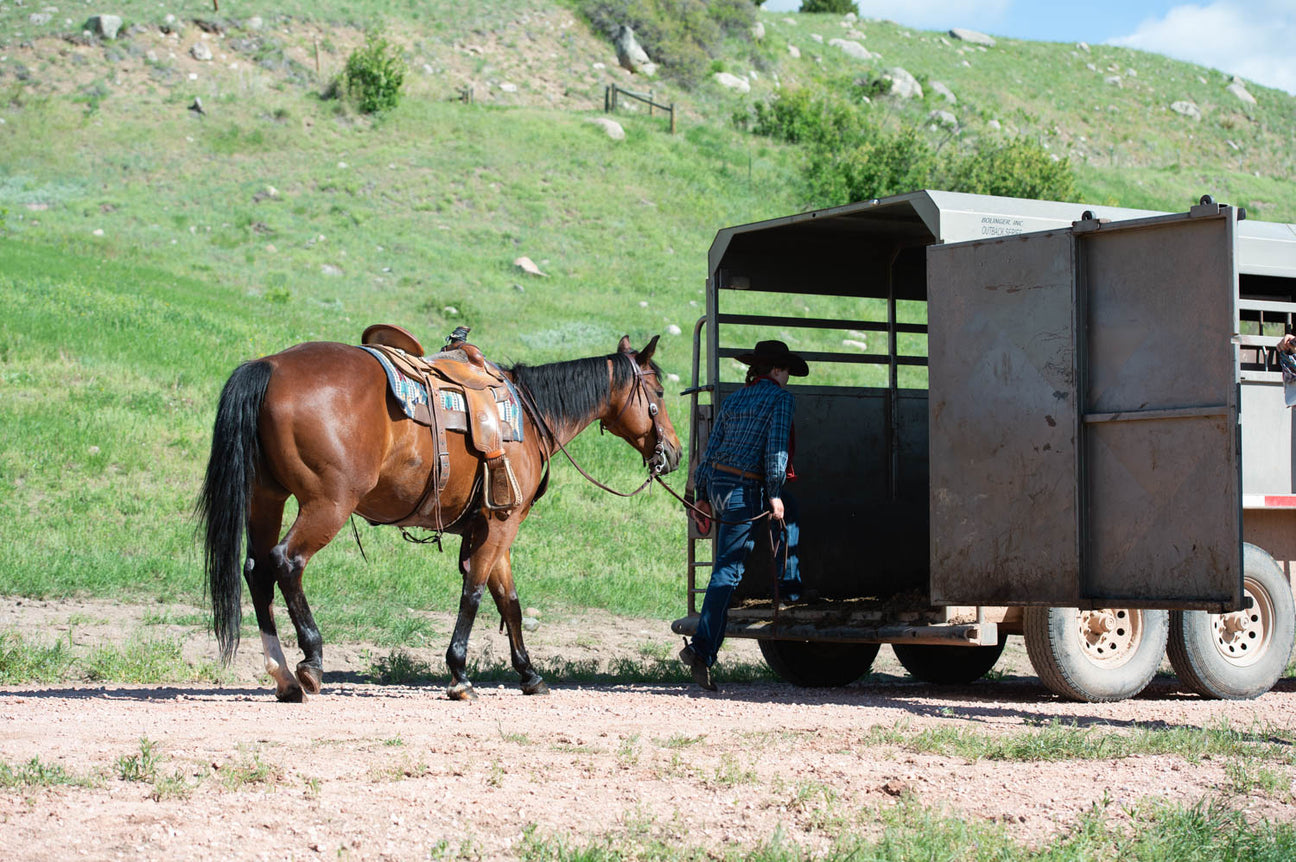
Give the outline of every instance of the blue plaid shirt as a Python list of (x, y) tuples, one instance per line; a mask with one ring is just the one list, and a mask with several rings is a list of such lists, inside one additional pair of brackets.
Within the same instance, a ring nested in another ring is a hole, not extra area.
[(699, 463), (694, 474), (695, 493), (699, 499), (706, 499), (706, 490), (715, 472), (715, 464), (721, 464), (747, 472), (764, 475), (764, 485), (769, 498), (779, 497), (789, 462), (788, 444), (795, 403), (795, 397), (771, 379), (763, 378), (735, 392), (724, 400)]

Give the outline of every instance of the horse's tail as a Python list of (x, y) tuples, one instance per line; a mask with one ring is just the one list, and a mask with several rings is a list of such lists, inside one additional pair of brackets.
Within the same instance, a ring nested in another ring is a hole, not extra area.
[(259, 360), (242, 364), (232, 374), (223, 388), (214, 425), (211, 452), (197, 508), (198, 515), (205, 523), (205, 565), (213, 612), (213, 625), (223, 662), (228, 663), (236, 651), (240, 637), (243, 563), (252, 487), (260, 457), (258, 418), (272, 371), (271, 363)]

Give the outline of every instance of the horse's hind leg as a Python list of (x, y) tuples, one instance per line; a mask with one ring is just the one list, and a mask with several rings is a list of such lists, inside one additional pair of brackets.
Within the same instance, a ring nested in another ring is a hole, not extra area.
[(283, 540), (271, 550), (277, 583), (294, 626), (304, 658), (296, 667), (296, 679), (292, 679), (286, 691), (281, 687), (278, 692), (279, 699), (297, 701), (304, 699), (303, 692), (315, 694), (321, 690), (323, 672), (323, 643), (302, 587), (303, 573), (310, 559), (332, 539), (345, 523), (355, 504), (354, 500), (321, 499), (300, 502), (301, 507), (295, 521)]
[(297, 646), (302, 648), (303, 659), (297, 666), (297, 680), (307, 693), (317, 694), (324, 681), (324, 641), (302, 588), (302, 575), (312, 556), (332, 540), (354, 510), (356, 500), (317, 499), (304, 503), (283, 541), (273, 548), (271, 555), (276, 557), (279, 588), (297, 633)]
[(516, 591), (511, 570), (511, 553), (506, 550), (499, 557), (492, 571), (488, 584), (497, 607), (507, 627), (510, 645), (512, 665), (520, 675), (522, 692), (529, 695), (549, 693), (548, 686), (532, 665), (523, 640), (522, 619), (520, 604)]
[(278, 698), (282, 700), (301, 700), (301, 691), (292, 675), (286, 670), (286, 661), (278, 635), (272, 606), (275, 586), (278, 579), (277, 568), (272, 552), (277, 542), (282, 520), (285, 498), (258, 490), (252, 497), (249, 521), (249, 555), (244, 570), (244, 577), (249, 589), (262, 642), (266, 671), (274, 679)]

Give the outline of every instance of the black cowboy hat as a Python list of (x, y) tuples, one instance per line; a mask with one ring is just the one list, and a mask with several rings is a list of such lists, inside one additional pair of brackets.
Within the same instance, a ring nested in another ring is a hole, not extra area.
[(749, 365), (759, 362), (775, 368), (787, 368), (790, 375), (800, 377), (808, 375), (808, 366), (804, 359), (791, 351), (783, 341), (777, 340), (764, 340), (758, 342), (752, 352), (741, 354), (735, 358), (740, 362)]

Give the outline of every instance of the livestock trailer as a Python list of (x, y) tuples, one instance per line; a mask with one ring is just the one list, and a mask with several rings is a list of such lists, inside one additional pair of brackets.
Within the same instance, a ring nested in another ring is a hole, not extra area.
[[(705, 314), (696, 323), (690, 397), (690, 476), (723, 399), (741, 386), (743, 367), (733, 359), (763, 337), (784, 339), (811, 364), (806, 385), (794, 385), (797, 481), (789, 487), (801, 506), (800, 563), (810, 602), (780, 607), (771, 600), (772, 563), (756, 553), (734, 598), (727, 636), (754, 638), (777, 675), (801, 685), (842, 685), (865, 675), (885, 642), (914, 677), (936, 683), (970, 683), (993, 668), (1009, 635), (1021, 635), (1040, 681), (1061, 696), (1094, 701), (1132, 697), (1150, 681), (1166, 653), (1183, 684), (1206, 697), (1255, 697), (1269, 689), (1286, 667), (1296, 629), (1291, 580), (1296, 551), (1296, 442), (1274, 348), (1296, 315), (1296, 226), (1259, 222), (1208, 198), (1181, 214), (933, 191), (921, 191), (719, 230), (709, 252)], [(687, 541), (688, 614), (671, 627), (692, 635), (713, 559), (713, 538), (689, 523)]]

